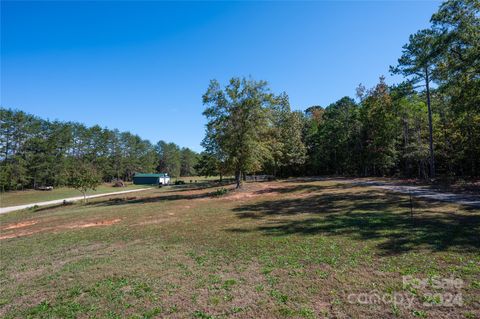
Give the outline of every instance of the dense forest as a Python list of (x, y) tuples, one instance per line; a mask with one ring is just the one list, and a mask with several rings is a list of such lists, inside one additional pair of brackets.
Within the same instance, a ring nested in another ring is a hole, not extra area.
[(56, 186), (65, 184), (69, 170), (73, 170), (81, 164), (86, 163), (94, 168), (96, 172), (103, 181), (110, 181), (114, 179), (130, 180), (135, 172), (169, 172), (172, 177), (195, 175), (194, 167), (197, 161), (198, 154), (187, 148), (180, 148), (177, 144), (161, 141), (154, 145), (150, 142), (128, 132), (121, 132), (96, 126), (90, 127), (77, 123), (44, 120), (24, 112), (0, 108), (0, 189), (6, 190), (30, 188), (41, 186)]
[(329, 174), (359, 176), (397, 176), (423, 178), (477, 178), (480, 173), (480, 3), (476, 0), (452, 1), (444, 2), (431, 19), (431, 26), (410, 36), (397, 63), (388, 71), (404, 76), (405, 82), (389, 86), (382, 76), (373, 88), (357, 87), (355, 97), (345, 97), (325, 107), (312, 105), (303, 112), (291, 110), (288, 95), (272, 93), (266, 82), (247, 78), (232, 78), (224, 88), (213, 79), (203, 97), (207, 122), (202, 154), (161, 141), (155, 145), (131, 133), (105, 129), (98, 126), (88, 128), (80, 124), (45, 121), (19, 111), (1, 108), (0, 157), (0, 187), (7, 190), (42, 185), (63, 185), (63, 171), (78, 161), (91, 163), (106, 182), (116, 177), (129, 181), (135, 172), (169, 172), (172, 176), (203, 175), (235, 175), (238, 187), (246, 174), (258, 173), (282, 176), (316, 175)]

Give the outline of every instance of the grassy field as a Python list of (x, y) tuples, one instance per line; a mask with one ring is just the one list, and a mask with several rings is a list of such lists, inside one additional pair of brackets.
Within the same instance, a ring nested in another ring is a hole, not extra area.
[[(26, 204), (43, 201), (47, 201), (71, 197), (82, 196), (82, 193), (72, 188), (60, 187), (50, 191), (29, 190), (0, 193), (0, 203), (2, 207), (12, 206)], [(124, 188), (112, 187), (111, 184), (103, 184), (98, 186), (95, 191), (90, 190), (87, 195), (116, 192), (121, 191), (149, 187), (144, 185), (139, 185), (127, 184)]]
[[(340, 180), (289, 180), (275, 182), (247, 183), (242, 191), (231, 191), (221, 196), (220, 186), (192, 185), (181, 188), (154, 189), (124, 197), (112, 197), (92, 200), (89, 204), (14, 212), (0, 216), (0, 286), (0, 317), (11, 318), (337, 318), (480, 318), (480, 211), (451, 204), (414, 200), (412, 216), (408, 197), (368, 187), (353, 186)], [(409, 298), (410, 303), (377, 302), (366, 304), (356, 297), (362, 294)], [(463, 280), (463, 284), (456, 288), (432, 288), (433, 279), (453, 277)], [(431, 280), (423, 287), (402, 284), (402, 275)], [(449, 294), (461, 295), (461, 305), (445, 306), (440, 299)]]

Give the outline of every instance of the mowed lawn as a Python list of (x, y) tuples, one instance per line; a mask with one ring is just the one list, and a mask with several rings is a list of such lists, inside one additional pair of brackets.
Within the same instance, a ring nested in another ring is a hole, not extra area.
[[(81, 192), (72, 188), (60, 187), (49, 191), (29, 190), (5, 192), (0, 193), (0, 206), (4, 207), (20, 205), (38, 202), (74, 197), (83, 196)], [(102, 184), (94, 190), (90, 190), (87, 195), (117, 192), (141, 188), (146, 188), (150, 186), (146, 185), (138, 185), (128, 184), (124, 187), (114, 187), (110, 184)]]
[[(414, 200), (412, 217), (409, 197), (368, 187), (353, 186), (341, 180), (288, 180), (262, 183), (247, 183), (242, 191), (233, 191), (221, 196), (214, 196), (221, 186), (201, 187), (193, 185), (179, 189), (154, 189), (130, 195), (97, 199), (90, 203), (9, 213), (1, 216), (0, 317), (9, 318), (334, 318), (478, 318), (480, 314), (480, 211), (451, 204)], [(458, 290), (402, 285), (404, 274), (418, 278), (460, 278), (464, 283)], [(384, 303), (364, 304), (349, 295), (362, 293), (395, 296), (401, 294), (413, 298), (411, 305)], [(461, 294), (462, 305), (444, 306), (432, 292)]]

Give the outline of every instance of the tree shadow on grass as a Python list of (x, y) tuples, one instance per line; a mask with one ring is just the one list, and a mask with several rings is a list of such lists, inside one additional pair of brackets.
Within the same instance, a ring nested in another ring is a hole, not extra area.
[[(214, 192), (209, 192), (194, 194), (179, 194), (163, 195), (151, 197), (139, 197), (133, 196), (115, 197), (111, 197), (111, 198), (92, 201), (88, 201), (87, 203), (83, 203), (81, 204), (87, 207), (117, 206), (135, 204), (145, 204), (166, 201), (191, 200), (212, 197), (213, 197), (217, 194), (213, 191)], [(67, 205), (63, 204), (59, 204), (47, 206), (40, 208), (35, 208), (33, 212), (43, 212), (53, 210), (64, 207), (70, 205), (74, 205), (70, 201)]]
[(221, 182), (219, 181), (218, 181), (196, 182), (198, 183), (187, 183), (183, 185), (175, 185), (169, 186), (172, 188), (163, 192), (165, 193), (173, 193), (191, 191), (197, 190), (201, 190), (214, 187), (220, 187), (225, 186), (232, 185), (234, 182), (230, 180), (225, 180)]
[(359, 178), (357, 177), (351, 176), (353, 177), (343, 176), (310, 176), (308, 177), (293, 177), (280, 181), (283, 183), (298, 183), (305, 184), (303, 183), (322, 182), (326, 182), (330, 181), (335, 182), (340, 182), (344, 183), (353, 179)]
[(480, 211), (466, 213), (435, 211), (435, 207), (444, 207), (442, 203), (416, 201), (412, 218), (409, 199), (396, 194), (387, 194), (375, 191), (358, 193), (344, 193), (312, 195), (304, 198), (289, 198), (280, 200), (266, 201), (243, 205), (234, 209), (238, 217), (242, 219), (264, 220), (255, 228), (240, 228), (228, 229), (232, 232), (259, 232), (269, 236), (279, 236), (296, 234), (307, 235), (346, 236), (356, 240), (378, 240), (377, 247), (385, 254), (397, 254), (417, 249), (428, 249), (433, 251), (458, 250), (478, 251), (480, 247)]
[(192, 194), (179, 194), (165, 195), (150, 197), (136, 198), (136, 197), (124, 199), (120, 198), (112, 198), (108, 200), (99, 202), (95, 202), (89, 203), (89, 205), (96, 206), (112, 206), (132, 204), (143, 204), (154, 203), (164, 201), (192, 200), (197, 199), (206, 198), (215, 196), (215, 192), (204, 192), (206, 193)]
[(69, 206), (71, 206), (75, 204), (74, 202), (65, 201), (64, 203), (57, 204), (41, 207), (34, 208), (33, 211), (36, 213), (52, 210), (59, 208), (63, 208)]
[(283, 195), (298, 193), (303, 195), (313, 193), (325, 192), (332, 191), (345, 190), (357, 187), (359, 187), (355, 185), (350, 183), (337, 183), (330, 185), (323, 185), (303, 183), (293, 183), (289, 183), (293, 185), (286, 186), (282, 185), (282, 187), (274, 186), (265, 189), (261, 189), (253, 192), (253, 194), (257, 195), (261, 195), (265, 194), (272, 193)]
[[(109, 206), (131, 204), (137, 204), (152, 203), (164, 201), (189, 200), (208, 198), (216, 198), (216, 187), (223, 187), (233, 184), (229, 181), (222, 182), (206, 183), (200, 186), (190, 186), (179, 189), (172, 189), (163, 192), (157, 196), (149, 197), (139, 197), (141, 198), (133, 197), (116, 197), (101, 201), (92, 202), (88, 205), (103, 206)], [(302, 192), (306, 193), (322, 191), (337, 187), (332, 186), (303, 185), (294, 185), (296, 186), (277, 188), (270, 188), (253, 191), (251, 192), (255, 195), (261, 195), (269, 193), (275, 193), (284, 194), (298, 192)], [(184, 194), (188, 191), (200, 191), (208, 189), (213, 189), (210, 191), (192, 194)], [(249, 191), (248, 189), (240, 190), (241, 191)], [(261, 183), (263, 182), (255, 182), (255, 184)]]
[[(126, 196), (122, 197), (115, 197), (105, 200), (92, 202), (87, 205), (96, 206), (112, 206), (136, 204), (145, 204), (166, 201), (193, 200), (207, 198), (213, 198), (217, 196), (216, 187), (228, 186), (232, 183), (228, 181), (221, 182), (207, 182), (194, 185), (185, 184), (178, 188), (164, 191), (157, 196), (143, 197), (135, 197), (137, 196), (130, 197)], [(206, 190), (211, 189), (213, 190), (209, 191), (199, 193), (189, 194), (186, 192), (193, 192)]]

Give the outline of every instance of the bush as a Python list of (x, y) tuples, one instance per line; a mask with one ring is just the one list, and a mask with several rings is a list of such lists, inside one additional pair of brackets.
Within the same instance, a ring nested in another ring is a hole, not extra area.
[(228, 194), (228, 189), (221, 187), (223, 188), (216, 189), (215, 194), (214, 192), (214, 196), (221, 196), (226, 194), (227, 192)]
[(113, 185), (111, 186), (116, 187), (125, 187), (125, 185), (123, 181), (124, 180), (119, 179), (115, 179), (114, 181), (113, 179)]
[(174, 184), (177, 185), (183, 185), (186, 183), (184, 181), (180, 180), (176, 180)]

